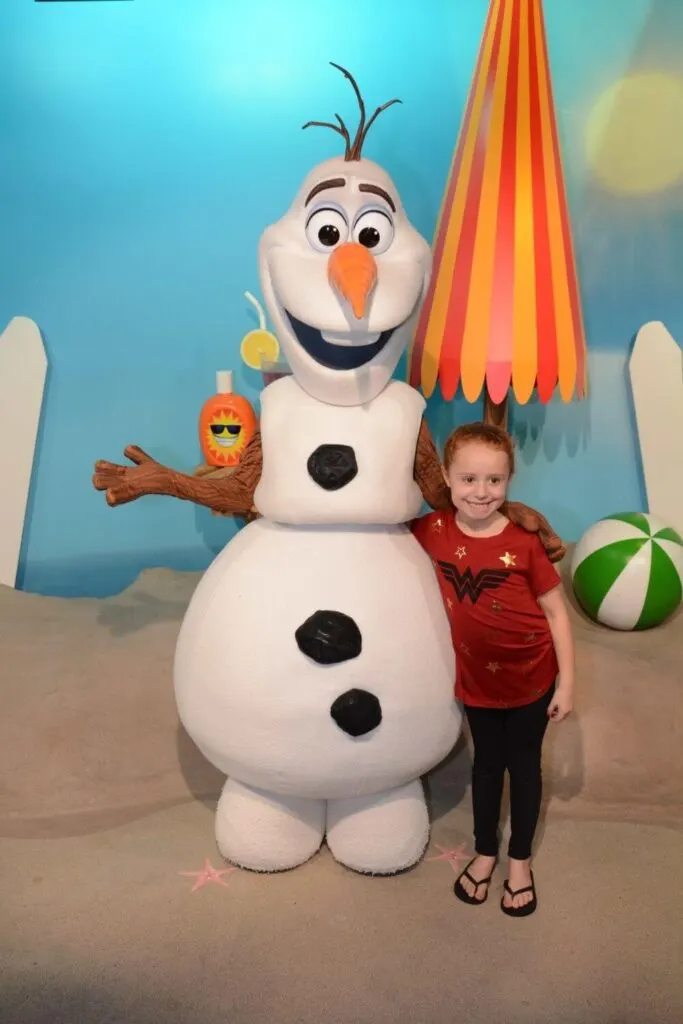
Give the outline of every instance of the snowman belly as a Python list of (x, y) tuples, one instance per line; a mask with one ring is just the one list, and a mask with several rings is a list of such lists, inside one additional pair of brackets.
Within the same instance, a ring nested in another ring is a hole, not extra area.
[[(260, 519), (245, 527), (218, 556), (197, 586), (179, 633), (174, 670), (177, 709), (188, 733), (210, 762), (236, 780), (278, 793), (323, 798), (363, 795), (388, 789), (419, 777), (445, 757), (459, 736), (461, 715), (453, 696), (455, 662), (447, 619), (431, 562), (406, 527), (294, 527)], [(342, 643), (331, 651), (316, 641), (316, 628), (298, 629), (320, 610), (338, 615), (323, 622)]]

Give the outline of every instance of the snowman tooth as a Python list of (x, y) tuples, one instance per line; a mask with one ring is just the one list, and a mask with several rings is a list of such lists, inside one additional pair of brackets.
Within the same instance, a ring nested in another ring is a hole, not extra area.
[(345, 346), (359, 346), (373, 344), (380, 339), (380, 332), (345, 332), (321, 331), (322, 338), (328, 343)]

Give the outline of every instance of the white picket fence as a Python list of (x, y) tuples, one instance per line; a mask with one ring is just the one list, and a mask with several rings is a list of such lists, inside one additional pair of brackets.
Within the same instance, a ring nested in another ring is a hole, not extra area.
[(683, 352), (664, 325), (657, 320), (644, 325), (638, 333), (629, 364), (631, 383), (647, 500), (648, 510), (683, 535)]
[(12, 319), (0, 337), (0, 584), (15, 588), (34, 461), (47, 369), (47, 358), (40, 331), (31, 319), (19, 316)]

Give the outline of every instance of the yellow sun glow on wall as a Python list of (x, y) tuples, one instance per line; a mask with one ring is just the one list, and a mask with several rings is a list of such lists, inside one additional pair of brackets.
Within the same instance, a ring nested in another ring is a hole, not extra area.
[(656, 72), (644, 72), (628, 76), (615, 83), (601, 94), (589, 115), (586, 127), (586, 146), (588, 160), (599, 180), (605, 188), (620, 195), (635, 196), (661, 192), (683, 177), (683, 79), (671, 74)]

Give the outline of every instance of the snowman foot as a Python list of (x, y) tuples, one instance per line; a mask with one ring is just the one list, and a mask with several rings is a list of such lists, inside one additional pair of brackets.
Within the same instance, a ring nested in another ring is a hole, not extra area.
[(325, 801), (286, 797), (255, 789), (228, 778), (216, 808), (215, 831), (218, 848), (225, 859), (242, 868), (262, 872), (274, 872), (292, 869), (309, 860), (320, 848), (324, 834), (325, 814)]
[(421, 781), (417, 780), (395, 790), (367, 797), (332, 800), (327, 803), (327, 844), (335, 859), (347, 867), (361, 873), (385, 875), (405, 870), (419, 861), (427, 846), (429, 837), (429, 818)]

